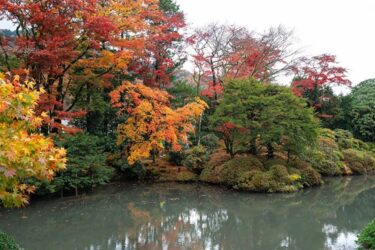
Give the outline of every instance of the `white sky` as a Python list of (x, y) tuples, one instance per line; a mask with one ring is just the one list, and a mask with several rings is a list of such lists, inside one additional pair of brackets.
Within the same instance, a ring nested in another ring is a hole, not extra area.
[[(245, 26), (254, 31), (261, 32), (272, 26), (282, 25), (293, 30), (296, 38), (296, 45), (304, 50), (305, 55), (315, 55), (323, 53), (335, 54), (341, 66), (345, 67), (349, 70), (348, 77), (355, 84), (369, 78), (375, 78), (375, 0), (228, 0), (176, 0), (186, 15), (188, 25), (199, 26), (216, 22)], [(12, 29), (12, 23), (0, 21), (0, 28), (7, 28)]]
[(199, 26), (214, 22), (233, 24), (247, 27), (251, 30), (262, 32), (273, 26), (281, 25), (293, 30), (298, 48), (302, 48), (305, 55), (316, 55), (324, 53), (328, 53), (336, 55), (340, 65), (348, 69), (348, 78), (355, 84), (370, 78), (375, 78), (375, 0), (228, 0), (175, 0), (186, 14), (188, 25)]

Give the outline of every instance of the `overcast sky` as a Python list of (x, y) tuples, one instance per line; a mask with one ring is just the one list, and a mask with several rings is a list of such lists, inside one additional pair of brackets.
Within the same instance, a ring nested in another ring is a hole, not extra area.
[[(217, 22), (245, 26), (254, 31), (261, 32), (272, 26), (282, 25), (293, 30), (298, 48), (303, 48), (306, 55), (315, 55), (323, 53), (335, 54), (341, 66), (345, 67), (349, 70), (348, 77), (355, 84), (369, 78), (375, 78), (375, 0), (228, 0), (175, 0), (186, 14), (187, 22), (193, 26), (200, 26), (213, 22)], [(12, 28), (12, 24), (1, 21), (0, 28)]]
[(282, 25), (294, 31), (297, 46), (303, 49), (306, 55), (315, 55), (323, 53), (335, 54), (341, 66), (345, 67), (349, 70), (348, 77), (355, 84), (369, 78), (375, 78), (375, 0), (228, 0), (175, 0), (186, 14), (187, 22), (194, 26), (199, 26), (214, 22), (233, 24), (245, 26), (254, 31), (261, 32), (272, 26)]

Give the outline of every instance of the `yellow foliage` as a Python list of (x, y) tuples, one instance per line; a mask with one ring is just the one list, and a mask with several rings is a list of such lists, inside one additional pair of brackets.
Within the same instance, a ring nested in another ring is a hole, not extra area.
[(297, 174), (291, 174), (293, 175), (289, 175), (289, 179), (292, 183), (293, 182), (297, 181), (301, 179), (301, 176)]
[(13, 206), (18, 207), (26, 204), (28, 200), (28, 194), (34, 191), (35, 187), (22, 183), (25, 179), (33, 177), (40, 179), (52, 179), (55, 172), (65, 167), (65, 150), (54, 147), (53, 141), (34, 131), (41, 125), (42, 118), (35, 115), (34, 110), (41, 92), (33, 89), (34, 83), (26, 80), (22, 84), (18, 76), (14, 77), (12, 82), (5, 79), (4, 75), (0, 75), (0, 176), (0, 199), (4, 206)]

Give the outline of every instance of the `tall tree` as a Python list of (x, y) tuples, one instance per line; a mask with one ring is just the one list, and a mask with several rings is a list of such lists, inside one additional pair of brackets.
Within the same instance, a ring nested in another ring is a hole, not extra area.
[(185, 56), (182, 30), (185, 26), (184, 15), (176, 3), (170, 0), (161, 0), (159, 3), (159, 7), (152, 12), (145, 16), (148, 21), (149, 27), (145, 41), (145, 49), (133, 59), (130, 65), (130, 71), (134, 72), (134, 77), (142, 80), (147, 86), (156, 87), (163, 89), (170, 86), (174, 70), (181, 66), (185, 60)]
[(295, 74), (295, 77), (292, 83), (292, 90), (299, 96), (305, 97), (307, 99), (309, 106), (314, 107), (320, 117), (330, 117), (330, 115), (323, 113), (324, 108), (321, 107), (330, 98), (329, 96), (330, 92), (328, 87), (337, 86), (351, 86), (351, 82), (348, 80), (346, 75), (347, 71), (345, 68), (338, 66), (335, 55), (324, 54), (316, 56), (310, 58), (304, 57), (301, 58), (299, 63), (297, 63), (293, 70)]
[(272, 28), (268, 31), (262, 34), (257, 34), (250, 32), (245, 28), (241, 27), (215, 24), (212, 24), (202, 28), (196, 29), (193, 34), (188, 40), (192, 45), (194, 51), (192, 57), (194, 66), (194, 78), (199, 90), (203, 84), (205, 88), (201, 94), (216, 98), (222, 93), (222, 84), (225, 79), (247, 78), (252, 77), (264, 81), (271, 82), (280, 73), (290, 70), (295, 56), (297, 52), (290, 49), (291, 44), (290, 40), (291, 34), (282, 27)]
[[(211, 119), (212, 125), (217, 128), (219, 133), (223, 134), (227, 137), (225, 133), (230, 132), (231, 138), (231, 144), (225, 143), (230, 146), (227, 150), (232, 155), (240, 148), (245, 148), (251, 153), (256, 154), (259, 149), (267, 149), (268, 157), (272, 158), (274, 154), (274, 148), (277, 146), (282, 148), (289, 155), (299, 153), (316, 140), (317, 136), (318, 123), (313, 115), (313, 110), (306, 107), (304, 100), (292, 94), (289, 88), (270, 84), (265, 84), (252, 79), (245, 80), (232, 80), (225, 84), (223, 98), (220, 103)], [(222, 127), (226, 127), (224, 132)]]

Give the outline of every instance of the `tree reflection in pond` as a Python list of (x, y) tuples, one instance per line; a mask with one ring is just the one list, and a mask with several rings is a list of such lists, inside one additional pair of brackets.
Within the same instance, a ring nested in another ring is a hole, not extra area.
[(0, 210), (0, 229), (14, 236), (25, 249), (35, 250), (52, 249), (57, 250), (149, 249), (295, 249), (355, 249), (356, 234), (375, 216), (375, 179), (371, 177), (352, 177), (339, 179), (328, 179), (325, 186), (291, 194), (257, 194), (241, 193), (210, 186), (191, 184), (118, 184), (99, 190), (94, 194), (77, 199), (73, 198), (42, 201), (35, 201), (27, 208), (16, 210)]

